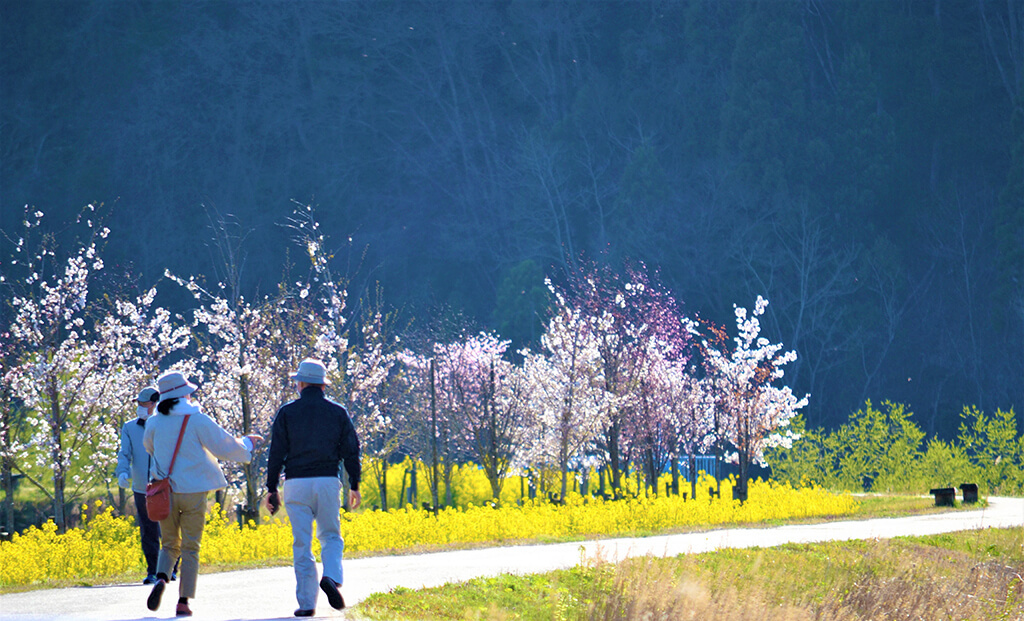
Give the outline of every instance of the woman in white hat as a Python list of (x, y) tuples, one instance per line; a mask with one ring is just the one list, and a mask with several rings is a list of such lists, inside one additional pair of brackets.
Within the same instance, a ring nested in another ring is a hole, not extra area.
[[(250, 462), (255, 443), (263, 438), (254, 435), (241, 438), (234, 437), (201, 411), (198, 405), (191, 402), (190, 395), (197, 389), (181, 373), (172, 371), (158, 378), (159, 401), (156, 415), (147, 419), (143, 441), (145, 448), (153, 456), (154, 478), (166, 478), (173, 458), (174, 464), (171, 474), (171, 514), (160, 522), (162, 543), (157, 564), (157, 580), (147, 600), (149, 610), (157, 610), (172, 567), (181, 558), (177, 616), (191, 616), (188, 600), (195, 597), (199, 563), (199, 550), (206, 517), (208, 493), (226, 487), (227, 483), (217, 459), (246, 463)], [(182, 440), (175, 459), (174, 454), (180, 434)]]

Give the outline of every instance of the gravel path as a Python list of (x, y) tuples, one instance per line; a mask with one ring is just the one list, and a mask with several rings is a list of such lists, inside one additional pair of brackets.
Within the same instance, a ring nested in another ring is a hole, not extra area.
[[(989, 507), (974, 511), (953, 511), (920, 516), (760, 528), (738, 528), (686, 534), (556, 544), (492, 548), (416, 555), (366, 558), (344, 561), (346, 581), (342, 591), (350, 607), (373, 593), (387, 591), (395, 587), (419, 588), (503, 573), (535, 573), (575, 566), (583, 556), (601, 555), (608, 560), (647, 554), (663, 556), (705, 552), (721, 548), (769, 547), (781, 544), (922, 535), (996, 527), (1024, 527), (1024, 498), (989, 498)], [(150, 587), (138, 584), (44, 590), (0, 596), (0, 619), (91, 621), (162, 619), (173, 618), (177, 583), (172, 583), (164, 596), (163, 607), (154, 614), (144, 606)], [(197, 598), (192, 602), (195, 619), (216, 621), (294, 619), (294, 578), (290, 566), (200, 575)], [(332, 610), (321, 596), (316, 617), (346, 618), (345, 612)]]

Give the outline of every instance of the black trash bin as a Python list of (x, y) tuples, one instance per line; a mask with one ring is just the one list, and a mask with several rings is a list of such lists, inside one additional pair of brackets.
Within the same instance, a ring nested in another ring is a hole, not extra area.
[(946, 488), (938, 488), (932, 489), (928, 492), (935, 497), (935, 506), (954, 506), (955, 498), (955, 488), (951, 487)]
[(978, 488), (977, 484), (969, 483), (962, 483), (959, 487), (962, 493), (964, 503), (976, 503), (978, 500)]

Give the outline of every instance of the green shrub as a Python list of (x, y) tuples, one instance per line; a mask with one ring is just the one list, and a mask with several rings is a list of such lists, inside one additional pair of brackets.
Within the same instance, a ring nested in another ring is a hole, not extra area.
[(794, 420), (794, 430), (803, 435), (790, 449), (776, 448), (765, 452), (775, 479), (799, 486), (813, 483), (834, 490), (893, 492), (921, 494), (934, 487), (954, 487), (964, 483), (977, 483), (981, 494), (1000, 495), (1019, 495), (1024, 493), (1024, 436), (1018, 428), (1013, 410), (998, 410), (991, 417), (973, 405), (964, 407), (957, 438), (948, 442), (934, 437), (926, 440), (926, 435), (913, 420), (913, 413), (903, 405), (887, 402), (877, 410), (869, 400), (864, 408), (852, 414), (847, 423), (831, 433), (820, 430), (806, 430), (802, 419)]

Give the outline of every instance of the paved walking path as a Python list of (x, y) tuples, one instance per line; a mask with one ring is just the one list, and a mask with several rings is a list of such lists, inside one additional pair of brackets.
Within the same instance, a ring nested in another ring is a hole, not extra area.
[[(342, 591), (350, 607), (375, 592), (385, 592), (398, 586), (416, 589), (504, 573), (535, 573), (576, 566), (583, 555), (590, 557), (600, 554), (608, 560), (648, 554), (666, 556), (704, 552), (722, 548), (770, 547), (782, 544), (921, 535), (995, 527), (1024, 527), (1024, 498), (989, 498), (988, 508), (971, 511), (951, 511), (920, 516), (760, 528), (738, 528), (686, 534), (541, 545), (494, 548), (415, 555), (365, 558), (344, 561), (346, 580)], [(90, 621), (118, 621), (173, 618), (177, 583), (171, 583), (160, 610), (153, 614), (144, 606), (150, 587), (139, 584), (45, 590), (0, 596), (0, 619)], [(294, 576), (290, 566), (200, 575), (197, 598), (192, 603), (195, 619), (222, 621), (294, 619)], [(345, 619), (345, 611), (334, 611), (321, 596), (316, 617)]]

